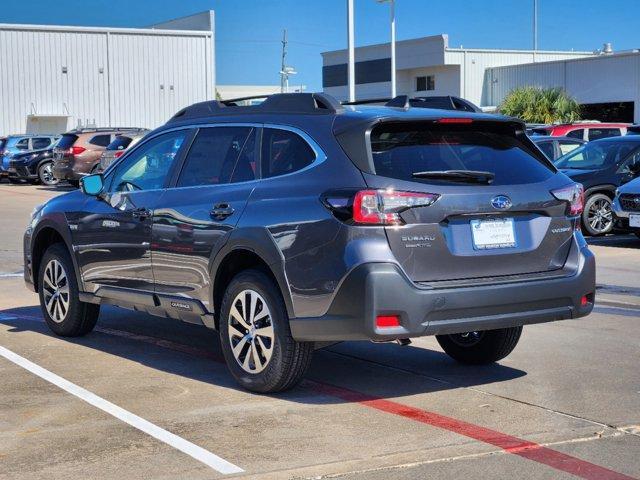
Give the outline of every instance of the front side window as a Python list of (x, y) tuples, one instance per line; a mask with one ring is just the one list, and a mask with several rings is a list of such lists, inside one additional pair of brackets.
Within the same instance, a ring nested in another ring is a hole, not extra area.
[(555, 164), (557, 168), (578, 169), (588, 169), (592, 170), (609, 168), (621, 162), (634, 151), (638, 149), (638, 144), (635, 142), (611, 141), (601, 141), (594, 143), (590, 143), (580, 147), (568, 154), (558, 159)]
[(314, 152), (305, 140), (296, 133), (286, 130), (265, 128), (263, 132), (262, 151), (262, 178), (268, 178), (295, 172), (304, 168), (312, 164), (316, 157)]
[(584, 135), (584, 129), (577, 129), (571, 131), (566, 134), (567, 137), (574, 138), (583, 139)]
[(16, 143), (15, 148), (19, 150), (28, 150), (29, 146), (29, 140), (28, 138), (26, 139), (22, 139)]
[(538, 146), (547, 157), (551, 160), (553, 160), (555, 155), (554, 154), (554, 145), (552, 141), (548, 141), (548, 142), (537, 143)]
[(185, 129), (164, 134), (152, 139), (130, 155), (117, 168), (111, 183), (111, 192), (131, 192), (143, 190), (150, 190), (163, 188), (175, 159), (188, 133)]
[(176, 187), (185, 187), (222, 184), (256, 179), (254, 154), (255, 150), (255, 127), (211, 127), (200, 129), (187, 155), (186, 159)]

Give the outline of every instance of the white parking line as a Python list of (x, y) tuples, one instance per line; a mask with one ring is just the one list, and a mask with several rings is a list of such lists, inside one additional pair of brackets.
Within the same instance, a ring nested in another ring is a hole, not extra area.
[(147, 434), (183, 452), (213, 469), (224, 474), (243, 473), (241, 468), (206, 450), (122, 408), (63, 378), (47, 370), (0, 345), (0, 355), (10, 361), (73, 395)]

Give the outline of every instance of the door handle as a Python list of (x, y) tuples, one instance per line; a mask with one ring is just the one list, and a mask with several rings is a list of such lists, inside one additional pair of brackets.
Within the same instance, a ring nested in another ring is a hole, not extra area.
[(146, 208), (142, 207), (132, 211), (132, 214), (133, 218), (139, 218), (137, 219), (143, 220), (150, 217), (151, 215), (151, 211)]
[(210, 213), (211, 217), (217, 220), (222, 220), (232, 215), (235, 210), (227, 203), (217, 203), (213, 208)]

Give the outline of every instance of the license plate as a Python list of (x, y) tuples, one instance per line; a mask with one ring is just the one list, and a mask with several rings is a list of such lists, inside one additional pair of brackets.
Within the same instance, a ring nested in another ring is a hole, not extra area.
[(514, 225), (514, 220), (511, 218), (503, 219), (481, 220), (474, 220), (470, 221), (474, 248), (478, 250), (508, 248), (512, 248), (516, 246)]
[(629, 226), (635, 228), (640, 228), (640, 214), (630, 214), (629, 219)]

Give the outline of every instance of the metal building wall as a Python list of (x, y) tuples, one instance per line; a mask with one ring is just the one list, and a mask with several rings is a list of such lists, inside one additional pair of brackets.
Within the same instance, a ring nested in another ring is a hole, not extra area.
[(136, 126), (152, 128), (161, 124), (182, 107), (195, 102), (213, 98), (214, 87), (213, 70), (213, 40), (211, 32), (168, 31), (144, 29), (110, 29), (48, 26), (0, 25), (0, 135), (25, 132), (28, 115), (50, 116), (68, 116), (68, 129), (87, 122), (102, 126)]
[(635, 102), (634, 118), (636, 122), (640, 121), (640, 51), (610, 55), (604, 55), (580, 59), (493, 68), (489, 73), (493, 80), (492, 93), (495, 105), (499, 104), (510, 91), (521, 86), (561, 87), (582, 104), (616, 102)]

